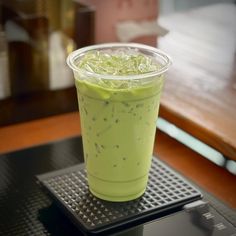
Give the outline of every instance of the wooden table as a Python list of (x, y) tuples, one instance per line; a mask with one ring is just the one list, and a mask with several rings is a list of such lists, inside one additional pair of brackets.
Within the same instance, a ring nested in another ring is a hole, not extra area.
[(236, 4), (216, 4), (182, 13), (178, 13), (173, 15), (162, 18), (159, 21), (160, 25), (171, 31), (164, 37), (159, 39), (158, 44), (160, 49), (165, 51), (173, 57), (173, 65), (168, 74), (162, 98), (160, 112), (161, 116), (218, 150), (227, 157), (236, 160), (236, 59), (235, 55), (236, 37)]
[[(154, 153), (160, 157), (164, 161), (185, 176), (226, 203), (231, 207), (236, 208), (236, 177), (228, 172), (224, 169), (212, 163), (180, 143), (163, 133), (158, 131), (155, 143)], [(81, 131), (80, 128), (80, 118), (78, 112), (75, 112), (62, 115), (54, 116), (29, 122), (4, 127), (0, 129), (0, 153), (8, 152), (46, 143), (79, 135)]]

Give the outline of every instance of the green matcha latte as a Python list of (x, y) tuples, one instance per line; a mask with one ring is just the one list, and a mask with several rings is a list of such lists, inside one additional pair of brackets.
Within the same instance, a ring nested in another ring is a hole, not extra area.
[(125, 201), (132, 200), (142, 195), (145, 191), (148, 179), (148, 174), (151, 164), (153, 148), (160, 98), (164, 80), (163, 74), (168, 68), (170, 62), (167, 56), (154, 48), (138, 44), (105, 44), (92, 46), (80, 49), (72, 53), (68, 58), (68, 65), (73, 68), (75, 79), (75, 83), (77, 90), (81, 120), (82, 135), (85, 161), (87, 173), (89, 189), (96, 196), (102, 199), (112, 201)]

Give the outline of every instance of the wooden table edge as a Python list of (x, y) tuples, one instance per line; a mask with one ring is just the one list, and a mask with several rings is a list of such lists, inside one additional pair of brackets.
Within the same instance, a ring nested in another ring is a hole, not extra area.
[(162, 104), (160, 106), (160, 116), (176, 126), (181, 129), (195, 137), (213, 148), (218, 151), (222, 153), (225, 157), (229, 159), (236, 160), (236, 147), (232, 145), (232, 143), (213, 132), (205, 126), (201, 126), (200, 124), (196, 123), (184, 116), (174, 110), (172, 110), (166, 106)]

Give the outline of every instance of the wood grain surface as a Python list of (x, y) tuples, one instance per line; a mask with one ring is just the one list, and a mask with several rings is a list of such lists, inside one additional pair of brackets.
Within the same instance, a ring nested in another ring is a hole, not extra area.
[[(188, 178), (223, 201), (231, 207), (236, 208), (236, 184), (235, 186), (236, 177), (222, 168), (215, 165), (190, 149), (158, 130), (155, 143), (154, 152), (161, 159)], [(79, 112), (73, 112), (75, 113), (70, 113), (37, 120), (10, 126), (0, 128), (0, 154), (21, 149), (43, 144), (76, 136), (81, 134)]]
[(227, 157), (236, 160), (236, 56), (235, 52), (236, 40), (236, 4), (216, 4), (182, 13), (178, 13), (164, 18), (160, 18), (159, 24), (171, 31), (164, 37), (159, 39), (158, 44), (160, 49), (170, 54), (173, 60), (173, 65), (168, 73), (161, 103), (160, 115), (203, 141), (221, 152)]

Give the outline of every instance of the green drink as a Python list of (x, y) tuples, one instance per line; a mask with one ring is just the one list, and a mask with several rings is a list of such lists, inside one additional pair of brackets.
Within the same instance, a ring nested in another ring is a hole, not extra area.
[(148, 179), (148, 174), (151, 163), (158, 111), (164, 79), (163, 74), (168, 68), (170, 62), (168, 57), (156, 49), (146, 46), (138, 44), (103, 44), (105, 45), (90, 46), (73, 52), (68, 58), (68, 64), (73, 68), (77, 91), (80, 111), (84, 154), (87, 172), (88, 182), (90, 191), (96, 196), (102, 199), (112, 201), (125, 201), (132, 200), (140, 196), (144, 193)]

